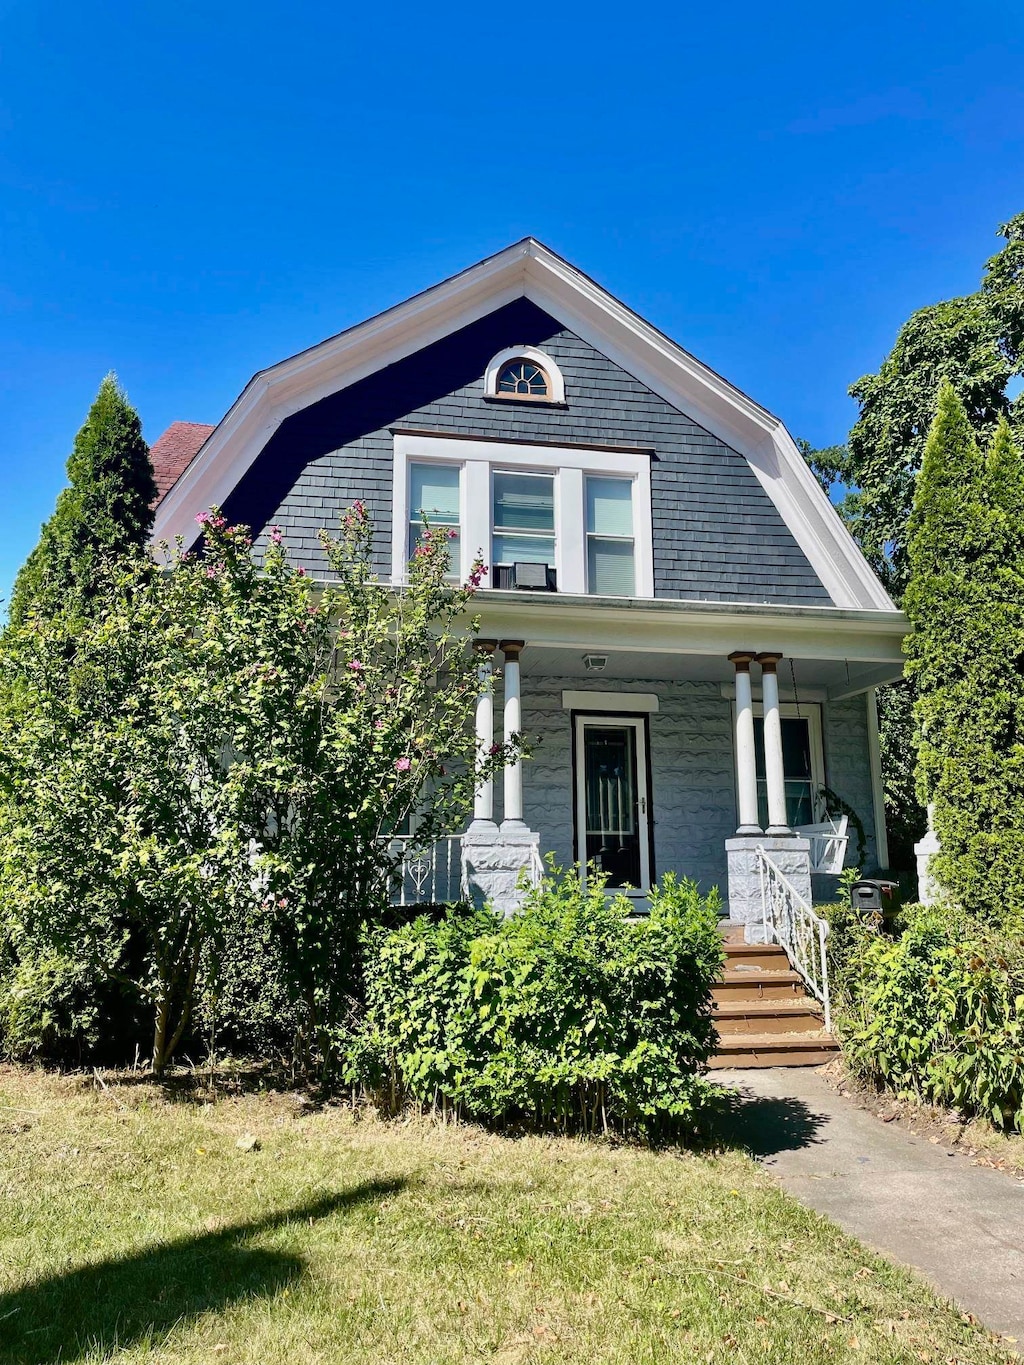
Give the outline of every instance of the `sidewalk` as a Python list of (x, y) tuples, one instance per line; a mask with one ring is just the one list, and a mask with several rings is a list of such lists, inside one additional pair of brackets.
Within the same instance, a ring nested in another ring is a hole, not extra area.
[(971, 1165), (963, 1156), (885, 1124), (832, 1090), (813, 1067), (716, 1072), (714, 1079), (735, 1089), (749, 1101), (738, 1115), (739, 1138), (791, 1194), (879, 1252), (917, 1269), (936, 1290), (979, 1318), (990, 1329), (1017, 1339), (1017, 1349), (1024, 1352), (1024, 1184), (1009, 1176)]

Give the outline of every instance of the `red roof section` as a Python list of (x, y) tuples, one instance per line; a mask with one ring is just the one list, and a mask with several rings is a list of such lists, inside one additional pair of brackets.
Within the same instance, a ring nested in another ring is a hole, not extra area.
[(190, 463), (214, 429), (214, 425), (182, 421), (172, 423), (151, 447), (151, 459), (158, 492), (155, 503), (159, 503)]

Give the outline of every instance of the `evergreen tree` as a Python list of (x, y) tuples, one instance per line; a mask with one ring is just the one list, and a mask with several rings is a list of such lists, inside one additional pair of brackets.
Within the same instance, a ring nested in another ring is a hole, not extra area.
[(112, 373), (103, 380), (85, 422), (78, 433), (67, 466), (69, 484), (59, 494), (54, 513), (42, 528), (40, 539), (16, 578), (10, 604), (10, 622), (17, 626), (32, 614), (50, 615), (69, 604), (85, 606), (95, 590), (98, 564), (104, 557), (144, 545), (151, 528), (156, 490), (149, 449), (143, 438), (140, 420)]
[(1024, 557), (1018, 528), (1024, 508), (1024, 464), (1005, 421), (999, 423), (987, 457), (981, 453), (966, 409), (947, 380), (940, 387), (936, 416), (928, 436), (908, 530), (909, 581), (904, 604), (916, 632), (908, 642), (909, 672), (917, 691), (915, 714), (919, 731), (918, 790), (921, 801), (935, 803), (935, 827), (942, 847), (936, 870), (941, 884), (966, 910), (994, 921), (1024, 922), (1024, 604)]

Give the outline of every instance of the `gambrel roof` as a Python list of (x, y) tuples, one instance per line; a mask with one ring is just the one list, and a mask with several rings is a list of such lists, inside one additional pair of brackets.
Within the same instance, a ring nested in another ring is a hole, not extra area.
[(893, 604), (807, 466), (783, 422), (633, 312), (596, 283), (534, 238), (526, 238), (426, 291), (255, 375), (157, 507), (154, 540), (183, 536), (187, 544), (196, 539), (195, 510), (224, 503), (284, 420), (516, 300), (526, 297), (744, 457), (838, 608), (895, 611)]

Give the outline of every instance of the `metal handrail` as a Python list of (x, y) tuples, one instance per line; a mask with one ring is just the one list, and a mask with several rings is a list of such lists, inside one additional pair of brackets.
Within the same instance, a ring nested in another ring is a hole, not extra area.
[(816, 914), (810, 904), (788, 880), (762, 846), (756, 849), (759, 871), (765, 941), (778, 943), (784, 949), (809, 990), (823, 1004), (825, 1029), (831, 1032), (831, 1008), (826, 943), (829, 927), (826, 921)]

